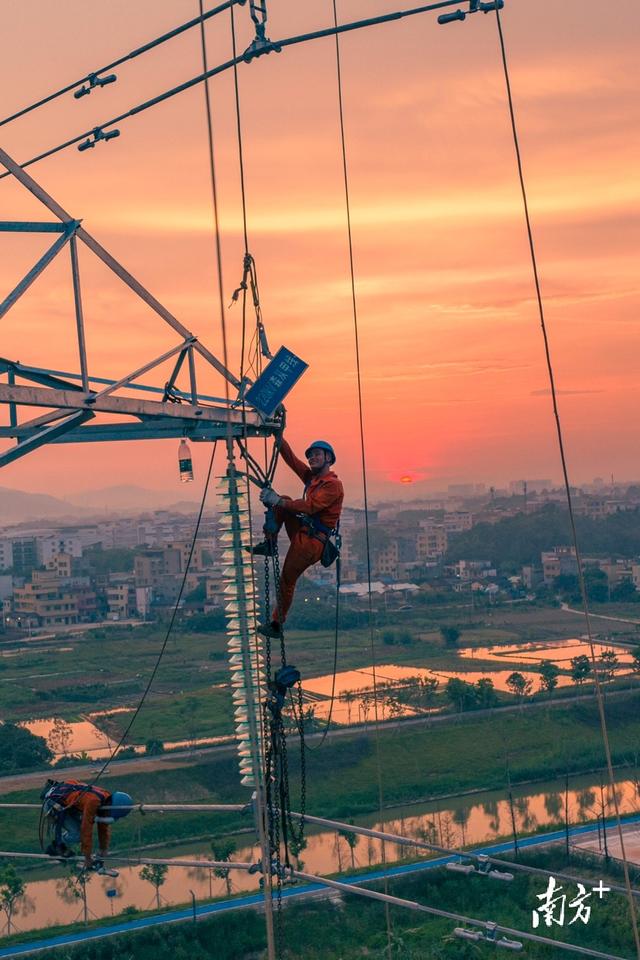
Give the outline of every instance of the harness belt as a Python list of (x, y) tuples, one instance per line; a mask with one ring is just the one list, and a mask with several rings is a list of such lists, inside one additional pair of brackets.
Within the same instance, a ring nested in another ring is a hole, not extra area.
[(311, 535), (324, 542), (332, 536), (338, 534), (338, 526), (334, 529), (327, 526), (312, 515), (301, 513), (294, 515), (302, 524), (311, 528)]

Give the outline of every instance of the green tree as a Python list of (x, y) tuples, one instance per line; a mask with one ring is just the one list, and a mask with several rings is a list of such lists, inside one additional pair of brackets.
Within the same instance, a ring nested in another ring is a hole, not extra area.
[(0, 772), (7, 773), (33, 767), (48, 766), (53, 756), (52, 752), (47, 745), (45, 738), (36, 736), (25, 728), (9, 722), (0, 725)]
[(557, 687), (560, 670), (556, 664), (548, 660), (542, 660), (539, 670), (540, 674), (540, 690), (550, 693)]
[(461, 633), (460, 629), (452, 625), (447, 626), (442, 626), (440, 629), (440, 634), (446, 647), (455, 647), (460, 637)]
[[(437, 692), (439, 685), (439, 680), (435, 677), (426, 676), (419, 679), (419, 683), (418, 690), (421, 702), (427, 710), (431, 711), (436, 701)], [(429, 723), (431, 718), (430, 716)]]
[[(219, 836), (214, 838), (210, 845), (214, 861), (225, 862), (230, 861), (233, 854), (236, 850), (236, 842), (230, 837)], [(225, 881), (227, 896), (230, 896), (232, 891), (232, 884), (230, 876), (231, 872), (229, 868), (219, 867), (213, 870), (215, 876)]]
[(610, 600), (617, 602), (634, 602), (638, 600), (639, 596), (634, 584), (631, 580), (625, 579), (616, 585), (610, 592)]
[[(507, 562), (517, 563), (519, 569), (523, 565), (539, 562), (540, 552), (552, 550), (557, 544), (566, 542), (568, 516), (566, 508), (555, 504), (547, 504), (539, 510), (517, 514), (494, 523), (478, 523), (470, 531), (450, 536), (446, 560), (452, 562), (469, 557), (501, 564)], [(631, 558), (640, 553), (640, 510), (634, 509), (609, 516), (598, 521), (585, 517), (576, 517), (578, 537), (581, 542), (588, 543), (590, 553)]]
[(13, 915), (17, 901), (24, 897), (26, 887), (24, 882), (12, 865), (8, 864), (0, 869), (0, 905), (7, 919), (6, 929), (8, 936), (11, 932)]
[(614, 678), (615, 672), (619, 665), (619, 661), (616, 653), (612, 650), (603, 650), (598, 657), (598, 674), (600, 679), (604, 682), (610, 681)]
[(578, 688), (591, 676), (591, 663), (589, 657), (583, 654), (571, 659), (571, 677)]
[(160, 895), (159, 891), (161, 886), (165, 883), (168, 870), (168, 866), (163, 864), (147, 864), (141, 870), (139, 874), (140, 878), (145, 881), (150, 883), (155, 889), (156, 905), (157, 909), (160, 909)]
[(576, 574), (561, 574), (553, 580), (553, 587), (556, 592), (567, 598), (574, 598), (577, 594), (579, 597), (579, 582)]
[(483, 677), (476, 681), (475, 688), (476, 700), (479, 707), (485, 709), (491, 708), (497, 704), (498, 700), (493, 680), (487, 677)]
[[(609, 588), (608, 579), (606, 573), (598, 568), (589, 566), (584, 571), (584, 581), (588, 599), (593, 602), (606, 602), (609, 598)], [(576, 594), (576, 600), (580, 599), (579, 594)]]
[(185, 602), (196, 602), (206, 600), (206, 587), (204, 581), (201, 581), (197, 586), (184, 597)]
[(445, 687), (445, 695), (459, 713), (472, 708), (476, 702), (474, 689), (472, 685), (463, 681), (458, 678), (450, 678)]
[(110, 548), (106, 549), (96, 546), (84, 550), (82, 557), (83, 564), (88, 564), (95, 574), (102, 575), (111, 573), (128, 572), (133, 571), (135, 553), (134, 549), (118, 548)]
[(506, 684), (509, 689), (518, 699), (520, 703), (530, 694), (533, 684), (532, 680), (525, 678), (523, 674), (517, 671), (513, 671), (506, 680)]
[(634, 674), (640, 674), (640, 645), (635, 645), (632, 650), (632, 654), (631, 669)]
[(156, 756), (164, 753), (165, 749), (164, 743), (161, 739), (155, 738), (149, 738), (145, 744), (145, 754), (152, 756)]

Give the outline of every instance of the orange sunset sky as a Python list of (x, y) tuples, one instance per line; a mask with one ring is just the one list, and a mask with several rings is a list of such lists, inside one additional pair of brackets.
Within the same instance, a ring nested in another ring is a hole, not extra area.
[[(501, 484), (519, 478), (561, 477), (526, 238), (494, 14), (439, 27), (433, 13), (346, 35), (341, 39), (370, 491), (374, 499), (419, 496), (462, 480)], [(638, 252), (640, 245), (640, 6), (636, 0), (508, 0), (502, 14), (572, 479), (640, 477), (636, 415), (640, 364)], [(269, 55), (240, 68), (250, 247), (258, 266), (263, 311), (272, 348), (284, 343), (311, 365), (288, 401), (289, 439), (299, 449), (318, 436), (333, 441), (350, 503), (361, 499), (354, 345), (339, 134), (334, 40), (328, 38)], [(215, 268), (203, 89), (201, 85), (121, 125), (121, 138), (81, 154), (73, 147), (30, 168), (30, 173), (215, 353), (222, 356)], [(2, 117), (197, 14), (197, 0), (111, 0), (107, 3), (22, 1), (2, 10)], [(0, 130), (0, 146), (20, 162), (202, 71), (198, 30), (118, 69), (118, 82), (77, 101), (71, 94)], [(132, 483), (182, 494), (177, 479), (177, 440), (134, 444), (66, 445), (40, 450), (1, 471), (0, 485), (64, 496), (92, 486)], [(176, 343), (175, 335), (99, 264), (81, 250), (90, 372), (117, 378)], [(77, 370), (69, 259), (64, 252), (1, 323), (0, 356), (62, 370)], [(241, 278), (243, 246), (232, 81), (230, 72), (212, 81), (226, 304)], [(330, 25), (332, 0), (271, 0), (268, 33), (274, 39)], [(1, 236), (0, 274), (4, 296), (45, 248), (48, 238)], [(46, 219), (32, 198), (8, 178), (0, 181), (0, 219)], [(207, 24), (209, 63), (225, 61), (232, 51), (228, 13)], [(355, 19), (411, 6), (388, 0), (340, 0), (339, 19)], [(231, 367), (238, 371), (240, 312), (227, 310)], [(252, 36), (248, 5), (235, 10), (241, 48)], [(201, 482), (208, 450), (202, 444), (193, 453)], [(292, 483), (283, 472), (277, 486), (286, 493)], [(219, 394), (220, 380), (204, 385)]]

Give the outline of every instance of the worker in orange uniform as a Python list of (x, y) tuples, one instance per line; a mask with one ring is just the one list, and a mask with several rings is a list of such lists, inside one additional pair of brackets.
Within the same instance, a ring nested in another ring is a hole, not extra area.
[(263, 636), (279, 638), (292, 602), (297, 581), (304, 571), (321, 560), (330, 535), (338, 526), (344, 495), (343, 484), (331, 469), (336, 459), (334, 450), (327, 441), (319, 440), (310, 444), (305, 453), (307, 465), (295, 455), (287, 441), (283, 439), (280, 451), (284, 461), (305, 484), (302, 498), (296, 499), (280, 495), (270, 488), (264, 488), (260, 494), (261, 501), (271, 510), (275, 523), (265, 525), (265, 540), (252, 549), (253, 555), (272, 556), (279, 531), (284, 524), (290, 543), (281, 572), (278, 602), (273, 610), (271, 622), (259, 626), (258, 630)]
[[(46, 851), (50, 856), (67, 857), (73, 856), (71, 844), (79, 841), (84, 860), (84, 870), (93, 870), (102, 875), (117, 877), (119, 872), (104, 867), (104, 858), (108, 854), (110, 839), (110, 824), (128, 814), (133, 806), (132, 798), (123, 791), (111, 791), (72, 779), (62, 782), (48, 781), (42, 796), (43, 802), (43, 814), (50, 822), (53, 838)], [(93, 858), (93, 824), (97, 824), (99, 848), (98, 857)]]

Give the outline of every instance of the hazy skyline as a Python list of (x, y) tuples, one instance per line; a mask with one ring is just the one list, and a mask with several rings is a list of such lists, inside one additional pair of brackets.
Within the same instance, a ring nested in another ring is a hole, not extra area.
[[(464, 480), (495, 482), (561, 475), (493, 14), (441, 27), (430, 14), (347, 35), (341, 40), (370, 491), (374, 499), (406, 498)], [(594, 0), (507, 0), (503, 19), (572, 481), (635, 476), (638, 433), (632, 414), (640, 364), (637, 263), (640, 202), (637, 47), (640, 11), (636, 2), (621, 0), (609, 18)], [(267, 56), (240, 68), (250, 248), (257, 261), (264, 317), (272, 347), (284, 343), (311, 364), (288, 402), (290, 440), (300, 450), (316, 436), (333, 440), (351, 502), (362, 499), (355, 373), (333, 42), (330, 38)], [(200, 86), (121, 125), (121, 138), (81, 154), (74, 147), (29, 169), (31, 174), (221, 357), (203, 93)], [(26, 0), (7, 9), (0, 50), (11, 84), (5, 84), (3, 116), (198, 13), (196, 0), (115, 2), (98, 9), (70, 0), (64, 7)], [(200, 72), (199, 34), (196, 30), (119, 69), (117, 83), (77, 101), (70, 95), (0, 130), (0, 145), (20, 161)], [(95, 485), (134, 483), (179, 492), (176, 441), (143, 444), (69, 445), (40, 450), (0, 472), (0, 485), (64, 496)], [(83, 255), (83, 283), (92, 373), (118, 377), (175, 342), (126, 290)], [(0, 356), (62, 369), (77, 369), (68, 258), (61, 256), (3, 321)], [(242, 242), (232, 79), (230, 73), (212, 81), (226, 304), (242, 275)], [(330, 24), (331, 3), (271, 0), (269, 34), (273, 39)], [(8, 292), (44, 247), (42, 239), (3, 237), (0, 280)], [(7, 178), (0, 183), (2, 219), (42, 217), (34, 201)], [(409, 6), (388, 0), (342, 0), (340, 19), (353, 19)], [(231, 54), (227, 14), (207, 25), (210, 64)], [(237, 307), (227, 311), (232, 368), (238, 372), (240, 314)], [(251, 40), (249, 10), (236, 10), (241, 49)], [(208, 450), (193, 448), (200, 482)], [(278, 482), (284, 491), (291, 482), (284, 469)]]

